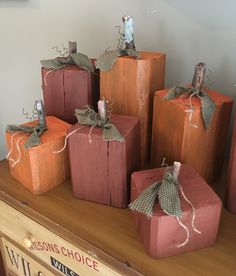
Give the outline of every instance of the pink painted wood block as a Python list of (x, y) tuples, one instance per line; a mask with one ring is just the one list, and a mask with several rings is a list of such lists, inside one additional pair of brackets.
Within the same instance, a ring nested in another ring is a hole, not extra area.
[[(178, 248), (178, 245), (185, 241), (186, 237), (186, 231), (180, 226), (175, 217), (165, 214), (160, 208), (158, 201), (155, 206), (153, 216), (149, 219), (145, 216), (137, 212), (133, 212), (135, 220), (139, 233), (144, 244), (145, 249), (151, 257), (158, 259), (206, 247), (213, 245), (216, 241), (219, 223), (222, 204), (219, 198), (208, 184), (197, 174), (193, 168), (188, 165), (182, 165), (180, 170), (179, 181), (187, 198), (191, 201), (196, 210), (195, 227), (203, 233), (198, 235), (191, 227), (192, 214), (192, 208), (180, 195), (182, 209), (184, 214), (180, 219), (183, 224), (187, 226), (190, 231), (190, 237), (189, 242), (182, 247)], [(133, 173), (131, 179), (131, 202), (149, 185), (162, 178), (164, 170), (162, 169), (152, 169)]]
[(226, 190), (226, 205), (228, 209), (232, 212), (236, 213), (236, 117), (235, 115), (234, 122), (233, 137), (232, 139), (231, 150), (229, 166), (228, 179)]
[(75, 115), (75, 108), (82, 108), (86, 105), (92, 105), (96, 109), (96, 105), (99, 98), (99, 73), (97, 72), (94, 74), (81, 69), (75, 65), (69, 65), (62, 69), (54, 71), (52, 71), (42, 68), (42, 84), (46, 114), (55, 116), (69, 123), (73, 124), (77, 121)]
[[(116, 207), (125, 208), (129, 202), (130, 192), (130, 177), (132, 172), (138, 169), (140, 164), (139, 150), (139, 120), (135, 117), (120, 115), (113, 115), (111, 121), (118, 129), (125, 139), (124, 143), (116, 141), (106, 142), (102, 140), (102, 129), (98, 127), (94, 128), (91, 135), (92, 143), (89, 142), (89, 135), (90, 127), (86, 127), (70, 136), (68, 141), (69, 155), (71, 170), (71, 178), (74, 196), (78, 198)], [(69, 133), (82, 125), (76, 124), (69, 129)]]

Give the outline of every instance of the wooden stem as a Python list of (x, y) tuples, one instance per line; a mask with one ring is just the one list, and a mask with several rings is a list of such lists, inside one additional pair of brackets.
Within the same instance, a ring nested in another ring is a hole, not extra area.
[(192, 87), (194, 88), (201, 89), (203, 85), (204, 81), (204, 79), (206, 68), (206, 64), (201, 62), (197, 64), (196, 64), (193, 78), (192, 83)]

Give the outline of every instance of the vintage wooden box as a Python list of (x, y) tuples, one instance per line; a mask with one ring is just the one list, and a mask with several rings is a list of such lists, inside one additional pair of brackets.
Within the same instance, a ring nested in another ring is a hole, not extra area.
[(75, 112), (75, 108), (83, 108), (86, 104), (92, 105), (96, 110), (96, 105), (99, 98), (99, 73), (97, 69), (95, 73), (89, 72), (85, 70), (81, 69), (76, 65), (70, 65), (63, 68), (55, 71), (49, 70), (42, 68), (42, 84), (45, 108), (47, 115), (52, 115), (57, 117), (67, 122), (72, 124), (76, 122)]
[[(17, 160), (20, 154), (20, 160), (13, 168), (11, 160), (9, 161), (10, 175), (22, 184), (34, 194), (41, 194), (64, 182), (69, 176), (69, 167), (68, 154), (66, 149), (59, 153), (52, 153), (55, 151), (60, 150), (63, 146), (65, 137), (67, 130), (71, 125), (63, 121), (52, 116), (46, 117), (48, 130), (41, 135), (41, 144), (37, 146), (26, 149), (25, 150), (24, 145), (29, 135), (22, 133), (16, 134), (13, 138), (13, 149), (9, 157), (10, 159)], [(8, 150), (11, 148), (11, 138), (13, 134), (6, 133), (6, 139)], [(17, 142), (20, 137), (24, 137), (19, 142), (19, 152), (17, 149)], [(33, 122), (25, 124), (31, 126)]]
[(232, 141), (231, 148), (230, 158), (228, 176), (228, 180), (226, 188), (226, 205), (228, 209), (232, 212), (236, 213), (236, 118), (234, 115), (234, 124)]
[[(183, 246), (178, 248), (177, 246), (185, 241), (186, 237), (186, 232), (179, 224), (174, 216), (170, 216), (164, 213), (157, 202), (154, 208), (153, 216), (149, 219), (144, 215), (135, 211), (133, 213), (137, 227), (145, 248), (149, 255), (154, 258), (162, 258), (206, 247), (213, 245), (216, 241), (222, 204), (220, 199), (210, 187), (196, 172), (193, 168), (187, 165), (182, 165), (180, 171), (179, 178), (178, 178), (185, 195), (195, 208), (195, 227), (202, 233), (199, 234), (192, 230), (191, 224), (193, 213), (191, 206), (180, 196), (183, 215), (180, 220), (189, 230), (189, 241)], [(141, 192), (148, 186), (162, 178), (164, 171), (163, 167), (160, 169), (151, 169), (133, 173), (131, 183), (131, 200), (134, 201)]]
[[(114, 141), (106, 142), (102, 140), (102, 129), (97, 127), (94, 128), (91, 135), (92, 143), (89, 142), (89, 137), (90, 127), (84, 128), (70, 136), (68, 140), (68, 144), (71, 173), (71, 178), (74, 196), (78, 198), (122, 208), (126, 207), (129, 202), (130, 188), (130, 179), (131, 173), (139, 168), (140, 161), (138, 147), (139, 149), (139, 120), (135, 117), (119, 115), (113, 115), (111, 121), (118, 129), (125, 139), (125, 141), (123, 142)], [(70, 132), (81, 126), (76, 124), (67, 131)]]
[(131, 57), (119, 57), (111, 70), (107, 72), (100, 72), (100, 89), (101, 97), (104, 97), (108, 100), (114, 101), (113, 107), (113, 113), (140, 117), (140, 139), (141, 161), (142, 167), (150, 158), (151, 131), (152, 119), (152, 112), (154, 91), (164, 88), (165, 72), (165, 54), (154, 52), (140, 52), (142, 58), (138, 59), (135, 59)]
[(197, 125), (197, 128), (190, 126), (189, 114), (185, 109), (189, 109), (189, 99), (181, 97), (171, 100), (165, 100), (164, 97), (168, 90), (164, 90), (155, 92), (154, 101), (153, 126), (152, 135), (152, 140), (151, 163), (152, 167), (160, 167), (162, 163), (163, 158), (166, 158), (166, 164), (172, 164), (176, 159), (182, 163), (186, 163), (194, 167), (201, 176), (210, 183), (218, 178), (221, 173), (224, 157), (224, 152), (228, 128), (230, 123), (230, 119), (233, 102), (232, 98), (211, 90), (207, 92), (216, 104), (216, 110), (213, 119), (209, 128), (205, 129), (201, 113), (200, 103), (199, 99), (193, 97), (192, 102), (195, 109), (192, 115), (191, 123)]

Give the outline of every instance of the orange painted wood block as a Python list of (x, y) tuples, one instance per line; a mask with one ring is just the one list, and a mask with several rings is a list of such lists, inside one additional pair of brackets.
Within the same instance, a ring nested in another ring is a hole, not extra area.
[[(22, 133), (18, 133), (11, 138), (13, 134), (6, 133), (6, 139), (8, 150), (11, 150), (11, 139), (13, 142), (13, 147), (9, 159), (17, 160), (20, 154), (20, 160), (13, 168), (12, 161), (9, 160), (10, 174), (18, 181), (34, 194), (41, 194), (64, 182), (69, 176), (69, 164), (67, 150), (65, 150), (59, 153), (52, 153), (59, 150), (63, 147), (65, 137), (67, 130), (71, 125), (61, 120), (51, 116), (46, 117), (48, 130), (41, 135), (41, 144), (37, 146), (26, 149), (25, 150), (24, 145), (29, 135)], [(31, 125), (36, 123), (31, 122), (30, 123), (26, 123), (26, 125)], [(17, 150), (17, 140), (19, 143), (19, 150)]]
[(231, 147), (230, 160), (229, 165), (228, 178), (226, 190), (226, 205), (228, 209), (232, 212), (236, 213), (236, 116), (234, 116), (234, 125), (232, 142)]
[(63, 68), (55, 71), (49, 70), (42, 68), (42, 84), (46, 114), (49, 115), (55, 116), (69, 123), (73, 124), (77, 122), (75, 114), (75, 108), (84, 108), (85, 105), (89, 105), (93, 106), (96, 111), (97, 103), (99, 96), (99, 73), (97, 69), (94, 74), (80, 68), (76, 65), (70, 65)]
[(137, 60), (131, 57), (119, 57), (111, 70), (107, 72), (100, 72), (100, 87), (101, 99), (103, 96), (108, 100), (114, 101), (112, 108), (112, 113), (139, 117), (140, 121), (140, 147), (141, 165), (143, 166), (150, 158), (151, 133), (152, 119), (153, 98), (155, 90), (164, 89), (165, 69), (165, 54), (154, 52), (141, 52), (141, 58)]
[(217, 106), (209, 128), (205, 129), (202, 117), (199, 99), (193, 97), (192, 101), (194, 108), (192, 115), (191, 123), (197, 125), (197, 128), (190, 125), (190, 113), (186, 112), (186, 109), (189, 109), (189, 99), (182, 97), (171, 100), (165, 100), (164, 97), (168, 90), (163, 90), (155, 92), (154, 101), (153, 126), (152, 137), (151, 163), (152, 167), (160, 167), (162, 163), (163, 158), (166, 158), (166, 163), (171, 164), (176, 160), (193, 166), (202, 177), (210, 183), (218, 178), (221, 173), (224, 157), (224, 151), (233, 103), (232, 98), (211, 90), (207, 92)]

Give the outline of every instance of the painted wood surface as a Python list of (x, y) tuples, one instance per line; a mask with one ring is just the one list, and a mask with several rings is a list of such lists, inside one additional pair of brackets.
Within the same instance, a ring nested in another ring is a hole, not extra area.
[(227, 208), (232, 212), (236, 213), (236, 118), (234, 115), (234, 120), (233, 135), (231, 145), (230, 161), (229, 164), (228, 179), (226, 189), (225, 199)]
[(165, 100), (164, 97), (168, 90), (164, 90), (155, 92), (154, 103), (152, 140), (151, 161), (152, 168), (161, 167), (163, 158), (166, 158), (166, 163), (171, 164), (175, 161), (188, 164), (195, 168), (198, 173), (206, 180), (210, 183), (220, 177), (222, 171), (222, 167), (224, 159), (224, 153), (233, 102), (232, 98), (211, 90), (207, 92), (216, 104), (216, 109), (209, 129), (205, 129), (202, 118), (199, 99), (193, 97), (192, 101), (194, 108), (192, 115), (191, 123), (197, 126), (196, 128), (190, 125), (190, 113), (186, 112), (186, 109), (189, 109), (189, 102), (188, 98), (181, 97), (171, 100)]
[(115, 114), (120, 114), (140, 117), (140, 141), (141, 163), (143, 167), (150, 158), (151, 129), (152, 121), (152, 112), (154, 91), (164, 89), (165, 71), (165, 54), (153, 52), (140, 52), (141, 58), (137, 60), (130, 57), (122, 57), (118, 58), (111, 71), (100, 73), (100, 90), (101, 97), (104, 97), (114, 103), (112, 106), (112, 112)]
[[(86, 127), (70, 136), (68, 142), (68, 148), (70, 161), (71, 177), (74, 195), (79, 199), (83, 199), (116, 207), (123, 208), (127, 207), (129, 202), (130, 188), (130, 178), (132, 172), (139, 169), (140, 160), (139, 157), (139, 120), (135, 117), (120, 115), (112, 115), (111, 121), (125, 138), (125, 142), (113, 141), (106, 142), (102, 140), (102, 129), (98, 127), (94, 128), (91, 133), (91, 143), (89, 140), (90, 127)], [(76, 124), (67, 131), (69, 133), (82, 126)]]
[(44, 98), (45, 108), (47, 116), (52, 115), (57, 117), (67, 122), (72, 124), (76, 122), (75, 112), (75, 108), (82, 108), (86, 105), (92, 105), (96, 109), (96, 105), (99, 98), (99, 72), (91, 73), (81, 69), (75, 65), (69, 65), (62, 69), (54, 71), (42, 68), (42, 85)]
[[(67, 149), (59, 153), (53, 153), (63, 147), (65, 137), (67, 130), (71, 125), (56, 118), (51, 116), (46, 117), (48, 129), (40, 136), (41, 144), (35, 147), (24, 149), (24, 143), (28, 138), (28, 134), (20, 133), (16, 134), (13, 138), (13, 149), (9, 157), (9, 158), (17, 160), (20, 154), (21, 156), (19, 161), (13, 168), (11, 160), (9, 162), (10, 174), (25, 187), (35, 194), (41, 194), (51, 189), (67, 180), (69, 176), (69, 163)], [(14, 134), (6, 133), (6, 141), (9, 152), (11, 148), (11, 139)], [(17, 150), (17, 142), (20, 137), (19, 150)], [(27, 125), (32, 125), (32, 123), (27, 123)]]
[[(217, 236), (222, 204), (220, 199), (213, 190), (196, 172), (193, 168), (187, 165), (181, 165), (180, 171), (178, 179), (185, 195), (194, 207), (195, 212), (182, 196), (180, 194), (181, 208), (183, 211), (183, 215), (180, 220), (189, 230), (190, 237), (188, 242), (183, 247), (177, 247), (186, 240), (187, 234), (185, 230), (178, 222), (174, 216), (170, 216), (163, 212), (158, 203), (158, 198), (153, 212), (153, 216), (149, 219), (144, 215), (134, 211), (133, 213), (137, 227), (145, 248), (149, 255), (158, 259), (180, 254), (211, 246), (215, 244)], [(140, 171), (132, 174), (131, 194), (132, 202), (141, 194), (144, 189), (155, 182), (162, 179), (165, 169), (165, 168)], [(195, 217), (194, 224), (197, 230), (201, 231), (201, 234), (196, 233), (191, 225), (193, 214), (195, 213)]]

